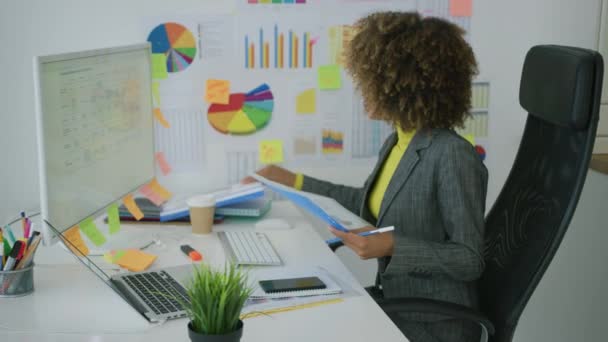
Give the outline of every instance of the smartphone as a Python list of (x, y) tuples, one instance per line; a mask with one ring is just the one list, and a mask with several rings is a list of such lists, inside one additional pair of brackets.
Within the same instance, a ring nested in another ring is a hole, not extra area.
[(302, 278), (276, 279), (277, 280), (265, 280), (259, 281), (261, 288), (267, 293), (271, 293), (293, 291), (311, 290), (318, 289), (323, 289), (327, 286), (317, 277), (304, 277)]

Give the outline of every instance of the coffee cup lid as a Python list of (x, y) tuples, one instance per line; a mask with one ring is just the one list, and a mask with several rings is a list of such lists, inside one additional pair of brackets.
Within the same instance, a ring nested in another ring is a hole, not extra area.
[(186, 202), (189, 207), (204, 207), (215, 206), (216, 201), (214, 196), (210, 195), (198, 195), (188, 199)]

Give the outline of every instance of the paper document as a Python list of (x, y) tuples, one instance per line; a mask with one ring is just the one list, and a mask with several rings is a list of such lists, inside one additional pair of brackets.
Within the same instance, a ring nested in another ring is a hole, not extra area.
[(253, 174), (252, 177), (265, 185), (272, 190), (290, 200), (295, 204), (322, 220), (331, 226), (337, 229), (345, 232), (353, 229), (371, 225), (339, 204), (338, 202), (330, 198), (297, 190), (269, 180), (257, 174)]

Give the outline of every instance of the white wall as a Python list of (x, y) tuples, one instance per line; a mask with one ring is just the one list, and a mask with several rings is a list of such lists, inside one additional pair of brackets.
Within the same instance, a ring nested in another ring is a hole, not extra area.
[[(204, 0), (145, 0), (130, 1), (108, 0), (104, 1), (68, 0), (23, 0), (3, 2), (0, 11), (0, 42), (4, 48), (0, 56), (1, 81), (0, 90), (0, 223), (20, 210), (38, 208), (38, 189), (31, 57), (38, 55), (132, 43), (143, 40), (140, 29), (140, 18), (172, 11), (197, 13), (218, 6), (229, 9), (232, 1)], [(600, 6), (600, 0), (511, 0), (474, 0), (474, 16), (472, 22), (472, 44), (480, 63), (481, 79), (491, 81), (490, 116), (491, 153), (487, 161), (490, 171), (488, 204), (493, 202), (507, 174), (516, 152), (526, 115), (519, 106), (517, 98), (521, 68), (526, 51), (534, 44), (549, 43), (572, 45), (597, 49)], [(563, 245), (524, 314), (515, 341), (570, 341), (582, 331), (588, 331), (585, 340), (604, 340), (601, 329), (606, 297), (600, 290), (608, 278), (603, 262), (608, 259), (608, 253), (601, 246), (607, 232), (601, 229), (601, 204), (608, 193), (608, 178), (591, 173), (579, 209)], [(350, 169), (348, 175), (338, 168), (303, 170), (315, 175), (323, 175), (326, 179), (360, 185), (372, 165)], [(369, 267), (358, 264), (355, 270), (365, 282), (371, 281)], [(562, 330), (568, 333), (558, 334)]]

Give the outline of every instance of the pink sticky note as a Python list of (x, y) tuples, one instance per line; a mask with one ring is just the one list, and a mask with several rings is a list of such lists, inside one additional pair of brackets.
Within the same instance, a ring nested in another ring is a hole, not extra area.
[(164, 175), (168, 175), (171, 171), (171, 167), (167, 161), (163, 152), (156, 152), (155, 155), (157, 161), (163, 174)]
[(165, 200), (158, 194), (154, 191), (150, 185), (151, 184), (147, 184), (143, 186), (138, 190), (143, 194), (143, 195), (157, 206), (160, 206)]
[(450, 14), (451, 16), (462, 17), (471, 17), (472, 15), (472, 0), (450, 0)]

